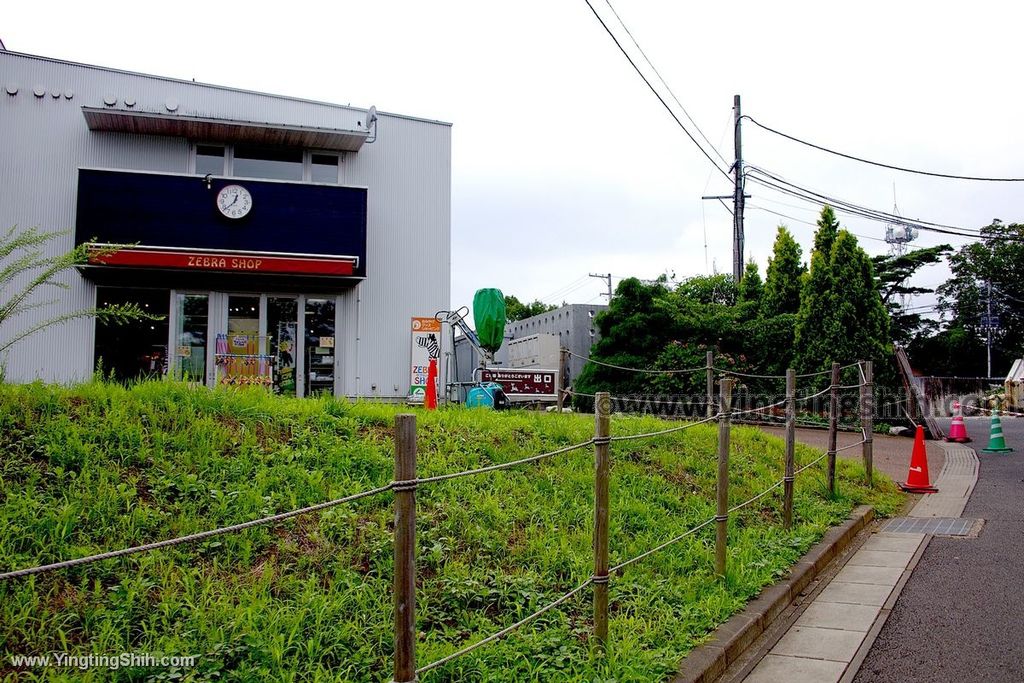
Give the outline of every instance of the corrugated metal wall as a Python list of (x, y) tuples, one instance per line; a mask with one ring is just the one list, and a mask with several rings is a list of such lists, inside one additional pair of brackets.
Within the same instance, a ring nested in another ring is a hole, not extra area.
[[(367, 245), (367, 278), (359, 287), (361, 338), (359, 344), (360, 378), (347, 374), (345, 394), (403, 396), (408, 392), (410, 357), (410, 317), (434, 315), (438, 310), (447, 309), (450, 298), (450, 182), (450, 128), (423, 122), (382, 117), (378, 123), (377, 141), (346, 157), (346, 181), (350, 184), (367, 186), (369, 226)], [(402, 377), (394, 377), (391, 371), (397, 355), (406, 371)], [(440, 374), (443, 378), (446, 344), (442, 350)]]
[[(182, 173), (188, 170), (189, 140), (88, 131), (81, 106), (104, 107), (104, 98), (116, 98), (118, 109), (133, 101), (135, 110), (167, 113), (167, 103), (177, 104), (177, 113), (260, 122), (351, 129), (365, 118), (363, 110), (97, 68), (0, 51), (0, 228), (38, 226), (47, 230), (71, 230), (74, 225), (78, 167), (97, 167)], [(450, 125), (384, 114), (378, 120), (377, 142), (345, 157), (345, 184), (369, 187), (367, 281), (341, 298), (339, 341), (344, 348), (341, 394), (403, 398), (408, 390), (410, 350), (409, 319), (447, 308), (450, 297)], [(31, 343), (19, 344), (6, 358), (8, 380), (80, 381), (92, 374), (94, 322), (86, 319), (38, 334)], [(59, 314), (95, 305), (95, 288), (74, 271), (65, 277), (70, 289), (45, 292), (55, 303), (24, 314), (17, 323), (20, 328)], [(69, 233), (52, 243), (53, 254), (71, 249), (74, 240)], [(18, 87), (17, 95), (6, 94), (8, 85)], [(0, 328), (1, 339), (13, 331)]]

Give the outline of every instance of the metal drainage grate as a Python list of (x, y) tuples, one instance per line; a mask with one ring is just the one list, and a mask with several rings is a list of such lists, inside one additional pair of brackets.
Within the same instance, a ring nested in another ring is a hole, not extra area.
[(977, 520), (960, 518), (902, 517), (898, 517), (887, 520), (882, 526), (880, 531), (891, 533), (914, 533), (950, 536), (967, 536)]

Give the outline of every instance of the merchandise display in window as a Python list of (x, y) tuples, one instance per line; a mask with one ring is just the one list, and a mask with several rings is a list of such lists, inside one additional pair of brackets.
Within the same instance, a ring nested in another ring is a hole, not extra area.
[(271, 386), (273, 382), (273, 358), (270, 354), (260, 353), (260, 348), (266, 348), (264, 338), (257, 335), (228, 334), (216, 336), (215, 360), (218, 370), (218, 383), (222, 385), (237, 386)]

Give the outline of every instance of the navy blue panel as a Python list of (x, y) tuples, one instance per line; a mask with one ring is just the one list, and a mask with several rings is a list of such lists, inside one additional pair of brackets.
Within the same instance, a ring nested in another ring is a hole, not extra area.
[[(76, 242), (127, 243), (197, 249), (215, 249), (356, 256), (359, 260), (355, 275), (365, 277), (367, 194), (365, 189), (336, 186), (273, 182), (245, 179), (213, 179), (210, 190), (202, 177), (80, 169), (79, 173), (76, 236)], [(221, 215), (215, 204), (217, 192), (228, 184), (240, 184), (251, 192), (254, 207), (245, 218), (234, 220)]]

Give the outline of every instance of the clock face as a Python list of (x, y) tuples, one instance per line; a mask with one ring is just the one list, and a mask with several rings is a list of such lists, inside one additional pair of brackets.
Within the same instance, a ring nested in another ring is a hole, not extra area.
[(224, 187), (218, 192), (216, 202), (218, 210), (227, 218), (238, 219), (245, 217), (250, 211), (252, 207), (252, 197), (247, 189), (237, 184), (232, 184)]

